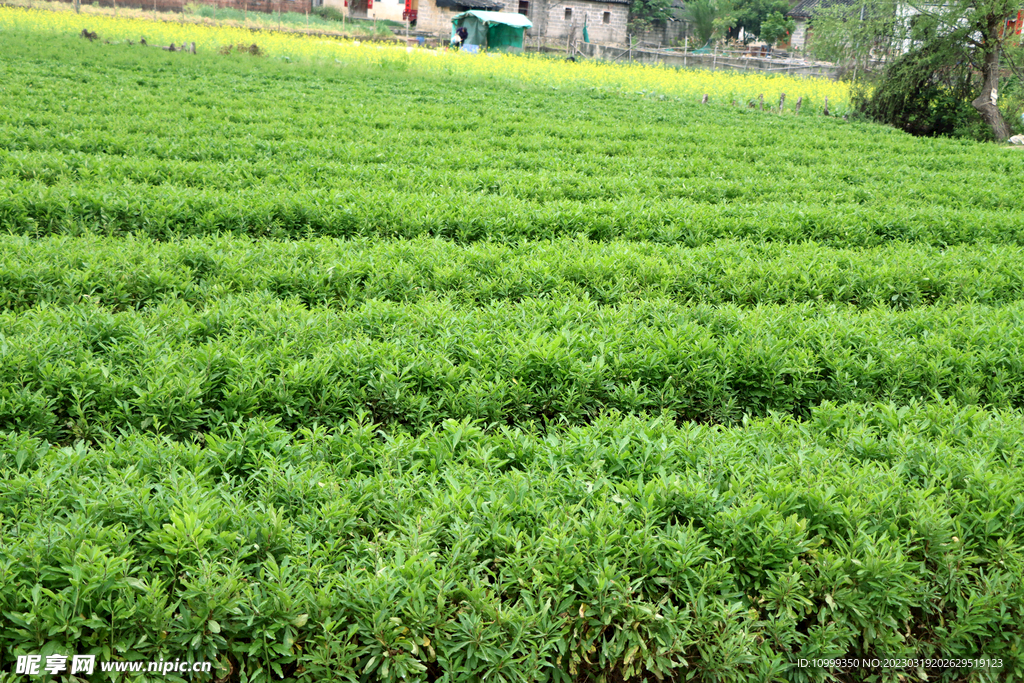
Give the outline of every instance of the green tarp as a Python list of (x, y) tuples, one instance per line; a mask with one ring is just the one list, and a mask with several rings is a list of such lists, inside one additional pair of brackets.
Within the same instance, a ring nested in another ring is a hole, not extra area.
[(525, 29), (532, 27), (532, 23), (525, 16), (513, 13), (471, 10), (455, 15), (452, 19), (452, 36), (454, 37), (459, 28), (465, 28), (467, 32), (466, 45), (475, 45), (492, 50), (518, 51), (522, 50)]

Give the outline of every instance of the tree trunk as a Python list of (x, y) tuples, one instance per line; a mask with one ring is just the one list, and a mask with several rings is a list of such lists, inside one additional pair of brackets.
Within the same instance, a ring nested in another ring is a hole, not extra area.
[(1010, 136), (1010, 131), (998, 108), (996, 100), (999, 75), (1000, 49), (999, 42), (999, 31), (1001, 27), (1001, 17), (993, 14), (988, 16), (987, 29), (985, 40), (987, 50), (983, 67), (984, 82), (979, 97), (972, 101), (972, 105), (981, 115), (983, 119), (992, 129), (997, 140), (1001, 142), (1007, 140)]

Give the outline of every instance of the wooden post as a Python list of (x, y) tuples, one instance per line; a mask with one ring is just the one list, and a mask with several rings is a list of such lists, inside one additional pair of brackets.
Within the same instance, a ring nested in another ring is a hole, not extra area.
[(706, 92), (703, 96), (702, 101), (702, 105), (707, 105), (708, 101), (708, 95)]
[(688, 35), (684, 35), (684, 67), (688, 66), (687, 65), (687, 61), (688, 39)]
[(829, 116), (828, 99), (827, 95), (824, 99), (824, 106), (823, 113), (825, 116)]
[(764, 105), (764, 98), (763, 94), (760, 94), (758, 99), (759, 101), (759, 108), (758, 106), (759, 111), (763, 111)]
[(785, 100), (786, 96), (785, 93), (781, 93), (780, 97), (779, 106), (779, 113), (781, 114), (783, 110)]
[(802, 104), (802, 96), (799, 96), (795, 106), (795, 115), (799, 115), (800, 108)]

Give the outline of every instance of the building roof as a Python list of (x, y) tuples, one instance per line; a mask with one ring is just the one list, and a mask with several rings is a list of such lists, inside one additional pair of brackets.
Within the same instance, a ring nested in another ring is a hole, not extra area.
[(813, 16), (816, 11), (836, 6), (854, 6), (861, 0), (801, 0), (794, 8), (786, 14), (791, 17), (807, 19)]
[(596, 5), (619, 4), (630, 4), (630, 0), (577, 0), (583, 2), (588, 2)]
[(518, 28), (531, 28), (533, 24), (526, 16), (516, 13), (475, 10), (471, 10), (452, 16), (453, 23), (458, 20), (465, 17), (472, 16), (485, 23), (498, 24), (502, 24)]
[(496, 11), (500, 10), (504, 7), (504, 3), (497, 0), (436, 0), (437, 7), (460, 8), (464, 10), (473, 9)]

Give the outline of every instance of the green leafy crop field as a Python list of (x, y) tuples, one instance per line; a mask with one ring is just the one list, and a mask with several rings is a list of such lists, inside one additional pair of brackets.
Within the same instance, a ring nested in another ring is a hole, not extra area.
[[(91, 654), (104, 661), (213, 661), (211, 674), (130, 675), (127, 680), (478, 682), (1015, 681), (1024, 671), (1024, 157), (993, 145), (910, 137), (890, 129), (814, 114), (772, 113), (576, 86), (560, 88), (390, 68), (289, 62), (246, 55), (193, 55), (12, 30), (0, 36), (0, 681), (13, 681), (19, 655)], [(126, 680), (123, 673), (99, 672), (76, 680)]]

